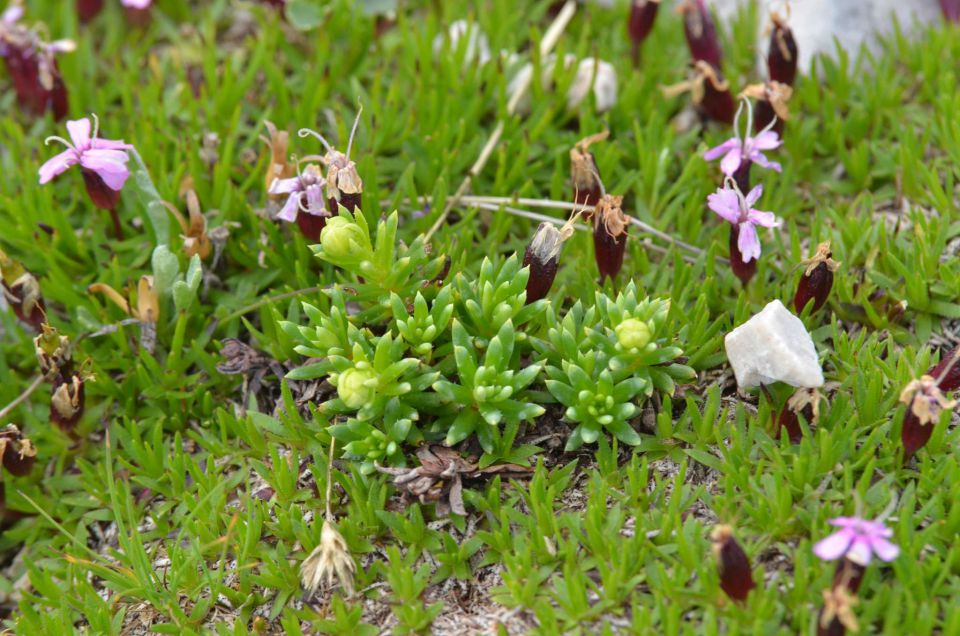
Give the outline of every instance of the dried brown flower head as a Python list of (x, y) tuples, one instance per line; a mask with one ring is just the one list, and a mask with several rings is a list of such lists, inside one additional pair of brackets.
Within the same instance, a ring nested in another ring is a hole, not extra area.
[(571, 177), (574, 194), (574, 202), (578, 205), (584, 205), (595, 206), (599, 201), (604, 191), (601, 178), (594, 158), (588, 147), (592, 144), (604, 140), (610, 135), (608, 130), (597, 134), (589, 136), (577, 142), (570, 151), (571, 169)]
[(354, 576), (356, 569), (356, 565), (344, 539), (330, 521), (324, 521), (321, 533), (320, 543), (303, 562), (300, 569), (301, 582), (307, 591), (312, 594), (322, 587), (330, 590), (338, 581), (348, 596), (354, 594)]
[(23, 437), (19, 429), (14, 424), (9, 424), (0, 430), (0, 458), (3, 468), (13, 476), (23, 476), (28, 474), (36, 460), (36, 451), (29, 439)]

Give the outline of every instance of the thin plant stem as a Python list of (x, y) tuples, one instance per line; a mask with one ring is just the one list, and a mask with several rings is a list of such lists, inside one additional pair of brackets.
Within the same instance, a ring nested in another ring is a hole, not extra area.
[[(427, 243), (444, 223), (452, 210), (469, 188), (474, 178), (479, 175), (503, 134), (506, 120), (501, 119), (474, 163), (453, 195), (448, 201), (442, 212), (423, 237)], [(546, 56), (554, 47), (576, 11), (576, 0), (568, 0), (565, 4), (546, 32), (539, 46), (541, 56)], [(532, 73), (525, 75), (512, 94), (507, 106), (507, 117), (513, 116), (521, 101), (526, 94), (532, 82)]]
[(291, 291), (264, 298), (256, 302), (241, 308), (229, 314), (218, 322), (221, 324), (229, 322), (239, 317), (270, 303), (295, 297), (304, 294), (315, 293), (319, 292), (322, 288), (321, 286), (312, 286)]
[(40, 385), (45, 378), (41, 375), (36, 377), (30, 385), (17, 397), (0, 411), (0, 422), (11, 412), (31, 395)]
[(333, 522), (333, 517), (331, 509), (333, 475), (333, 463), (335, 450), (336, 438), (331, 437), (331, 441), (329, 451), (327, 471), (327, 478), (325, 498), (325, 504), (326, 522)]

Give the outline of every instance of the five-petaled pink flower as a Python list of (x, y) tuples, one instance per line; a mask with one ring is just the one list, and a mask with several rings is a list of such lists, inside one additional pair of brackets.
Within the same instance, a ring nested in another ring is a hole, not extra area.
[(882, 561), (893, 561), (899, 554), (900, 548), (888, 540), (894, 533), (881, 522), (864, 520), (858, 517), (839, 517), (829, 521), (830, 524), (841, 529), (815, 544), (813, 550), (818, 557), (825, 560), (834, 560), (843, 557), (861, 566), (867, 566), (875, 553)]
[[(765, 168), (781, 172), (781, 164), (767, 159), (762, 151), (773, 150), (779, 147), (782, 143), (777, 133), (771, 130), (776, 122), (776, 118), (765, 128), (754, 137), (749, 134), (753, 125), (752, 107), (748, 99), (744, 98), (737, 112), (734, 122), (735, 136), (715, 147), (708, 150), (704, 155), (704, 160), (711, 161), (723, 156), (721, 163), (721, 170), (727, 176), (733, 176), (745, 160)], [(748, 113), (747, 128), (742, 139), (739, 133), (739, 119), (745, 103)]]
[(318, 166), (310, 164), (301, 173), (294, 177), (283, 179), (275, 179), (268, 190), (270, 195), (289, 194), (288, 199), (276, 217), (291, 223), (296, 221), (299, 212), (303, 212), (317, 216), (327, 216), (323, 188), (325, 180)]
[(101, 139), (97, 136), (99, 124), (97, 117), (92, 115), (96, 124), (91, 137), (91, 123), (89, 118), (69, 121), (66, 124), (72, 143), (61, 137), (53, 136), (47, 138), (45, 142), (57, 141), (65, 145), (67, 149), (44, 163), (39, 170), (40, 184), (45, 184), (74, 165), (79, 164), (82, 169), (96, 174), (109, 189), (119, 192), (130, 175), (127, 165), (129, 157), (126, 151), (134, 147), (121, 141)]
[(761, 246), (756, 229), (757, 225), (770, 228), (779, 226), (780, 222), (772, 212), (760, 211), (752, 207), (760, 197), (763, 191), (762, 185), (756, 185), (745, 197), (728, 178), (724, 186), (708, 196), (708, 207), (730, 223), (738, 226), (737, 246), (741, 254), (744, 264), (759, 257), (761, 253)]

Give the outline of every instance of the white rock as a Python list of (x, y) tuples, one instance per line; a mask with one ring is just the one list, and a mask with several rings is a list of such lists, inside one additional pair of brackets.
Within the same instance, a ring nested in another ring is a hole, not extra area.
[[(571, 112), (575, 112), (592, 91), (594, 98), (597, 112), (602, 113), (608, 111), (615, 105), (617, 98), (617, 76), (613, 65), (605, 61), (590, 57), (577, 62), (577, 58), (572, 54), (566, 54), (563, 59), (564, 71), (577, 64), (576, 73), (566, 94), (567, 109)], [(519, 59), (515, 56), (508, 56), (506, 65), (508, 69), (514, 69), (506, 91), (511, 95), (517, 90), (521, 84), (532, 80), (533, 66), (528, 62), (516, 68)], [(541, 87), (547, 92), (554, 90), (554, 82), (556, 55), (550, 54), (543, 59), (540, 79)], [(525, 114), (530, 113), (530, 90), (518, 103), (518, 112)]]
[(802, 321), (788, 310), (779, 300), (774, 300), (749, 320), (726, 335), (725, 340), (726, 353), (740, 387), (748, 388), (780, 381), (796, 387), (814, 388), (824, 385), (824, 379), (814, 344)]

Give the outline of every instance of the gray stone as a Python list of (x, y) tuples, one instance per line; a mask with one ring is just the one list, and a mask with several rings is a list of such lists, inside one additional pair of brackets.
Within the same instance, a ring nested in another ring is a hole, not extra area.
[(740, 388), (748, 388), (780, 381), (796, 387), (815, 388), (824, 385), (824, 379), (814, 344), (802, 321), (788, 310), (779, 300), (774, 300), (749, 320), (726, 335), (724, 347)]
[[(888, 35), (894, 32), (895, 17), (906, 35), (916, 35), (928, 25), (943, 20), (938, 0), (796, 0), (790, 3), (789, 22), (798, 45), (800, 70), (807, 72), (815, 55), (823, 52), (833, 58), (836, 52), (835, 37), (841, 47), (854, 58), (864, 42), (871, 48), (876, 48), (878, 35)], [(785, 17), (784, 0), (758, 0), (760, 21), (757, 27), (760, 34), (760, 56), (766, 55), (768, 18), (769, 11), (773, 9)], [(727, 22), (749, 0), (712, 0), (712, 4), (719, 19)]]

